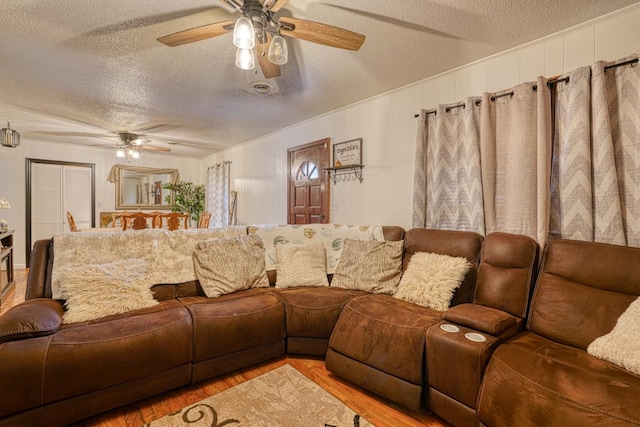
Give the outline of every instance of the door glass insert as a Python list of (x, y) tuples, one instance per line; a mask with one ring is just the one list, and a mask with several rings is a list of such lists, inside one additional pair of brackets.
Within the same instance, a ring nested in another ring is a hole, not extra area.
[(316, 179), (320, 177), (319, 169), (316, 164), (310, 161), (304, 161), (300, 166), (297, 173), (296, 178), (297, 181), (308, 179)]

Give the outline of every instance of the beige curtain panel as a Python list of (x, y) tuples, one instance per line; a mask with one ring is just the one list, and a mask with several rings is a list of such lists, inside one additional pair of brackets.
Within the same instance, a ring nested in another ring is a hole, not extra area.
[(483, 94), (481, 106), (481, 164), (484, 200), (486, 233), (498, 231), (526, 235), (535, 239), (542, 245), (546, 242), (548, 234), (549, 214), (549, 186), (551, 163), (551, 113), (550, 92), (544, 78), (540, 77), (536, 83), (524, 83), (504, 92), (492, 94), (487, 93)]
[[(590, 67), (583, 67), (559, 77), (557, 83), (548, 84), (545, 78), (539, 77), (535, 83), (524, 83), (509, 90), (483, 95), (480, 102), (479, 143), (484, 233), (501, 231), (532, 236), (543, 246), (549, 239), (565, 238), (601, 242), (640, 247), (640, 78), (639, 53), (610, 63), (599, 62)], [(446, 118), (446, 106), (440, 106), (434, 115), (421, 112), (417, 139), (414, 190), (413, 223), (414, 227), (470, 229), (464, 214), (457, 216), (446, 212), (456, 203), (446, 198), (442, 194), (473, 193), (470, 179), (450, 172), (454, 170), (453, 164), (461, 162), (466, 170), (472, 170), (467, 157), (454, 150), (444, 154), (438, 147), (471, 146), (475, 144), (474, 134)], [(474, 225), (472, 229), (481, 233), (482, 228)], [(448, 123), (447, 132), (438, 129)], [(444, 143), (438, 139), (447, 134)]]

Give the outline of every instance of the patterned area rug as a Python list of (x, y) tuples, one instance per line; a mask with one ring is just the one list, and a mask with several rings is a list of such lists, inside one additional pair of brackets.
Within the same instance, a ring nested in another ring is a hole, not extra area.
[(231, 388), (183, 409), (179, 412), (162, 418), (143, 427), (199, 426), (197, 427), (247, 426), (255, 427), (262, 426), (274, 427), (279, 426), (291, 427), (304, 426), (333, 427), (367, 427), (373, 425), (358, 415), (340, 401), (288, 364)]

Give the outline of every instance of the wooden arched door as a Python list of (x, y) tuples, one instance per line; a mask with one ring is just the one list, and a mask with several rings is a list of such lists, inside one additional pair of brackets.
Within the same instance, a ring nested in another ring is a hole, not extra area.
[(329, 165), (330, 160), (329, 155), (330, 139), (326, 138), (321, 140), (288, 149), (289, 176), (288, 183), (288, 224), (328, 223), (330, 219), (329, 211), (330, 203), (330, 193), (328, 175), (324, 169)]

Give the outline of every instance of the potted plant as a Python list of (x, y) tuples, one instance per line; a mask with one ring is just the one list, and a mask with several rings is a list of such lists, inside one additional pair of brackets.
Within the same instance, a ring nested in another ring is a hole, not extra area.
[(172, 206), (172, 211), (175, 212), (188, 213), (191, 217), (192, 224), (197, 224), (199, 221), (201, 212), (204, 210), (205, 196), (205, 184), (197, 185), (189, 181), (183, 181), (176, 184), (165, 184), (163, 188), (170, 190), (174, 192), (174, 200), (172, 205), (171, 201), (171, 196), (170, 194), (165, 197), (165, 202)]

